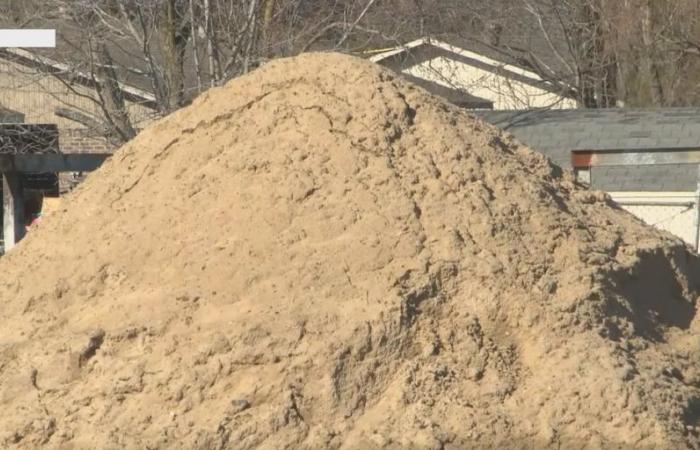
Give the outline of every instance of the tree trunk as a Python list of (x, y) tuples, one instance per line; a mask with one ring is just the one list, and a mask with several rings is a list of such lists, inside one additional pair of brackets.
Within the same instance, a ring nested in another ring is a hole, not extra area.
[(652, 102), (654, 106), (662, 106), (665, 102), (665, 98), (661, 75), (662, 71), (659, 62), (657, 48), (654, 35), (655, 31), (655, 25), (653, 17), (653, 0), (648, 0), (643, 3), (642, 37), (644, 46), (645, 63), (645, 67), (649, 75)]
[(270, 33), (274, 12), (276, 0), (264, 0), (263, 14), (262, 17), (261, 32), (264, 49), (269, 55), (271, 44), (271, 38)]
[(112, 141), (125, 142), (133, 138), (136, 134), (131, 122), (125, 103), (123, 93), (119, 85), (114, 62), (104, 42), (97, 43), (96, 56), (98, 63), (95, 68), (95, 73), (97, 77), (96, 89), (101, 99), (101, 105), (106, 118), (112, 130), (110, 130), (110, 137)]
[(207, 54), (210, 85), (215, 86), (221, 78), (221, 76), (217, 62), (218, 58), (216, 53), (216, 49), (215, 40), (216, 42), (215, 28), (212, 22), (212, 16), (210, 0), (204, 0), (204, 10), (205, 32), (207, 44)]
[(586, 108), (594, 108), (598, 107), (596, 96), (598, 89), (598, 83), (596, 79), (596, 74), (597, 54), (599, 45), (595, 28), (596, 22), (593, 9), (590, 3), (587, 1), (578, 7), (576, 16), (578, 25), (574, 35), (574, 41), (577, 48), (577, 55), (576, 55), (578, 71), (579, 97), (579, 103)]
[(200, 64), (198, 50), (199, 50), (197, 40), (196, 28), (195, 11), (193, 1), (195, 0), (189, 0), (189, 8), (192, 42), (192, 47), (193, 63), (194, 63), (197, 81), (197, 91), (201, 93), (202, 87), (201, 67)]
[(597, 18), (599, 26), (597, 26), (598, 34), (597, 38), (599, 57), (601, 61), (599, 77), (601, 81), (601, 86), (599, 96), (599, 107), (604, 108), (611, 108), (616, 107), (619, 96), (619, 88), (618, 84), (619, 76), (619, 64), (617, 51), (614, 50), (614, 42), (618, 40), (617, 31), (611, 25), (609, 20), (606, 20), (598, 14)]
[(612, 107), (616, 104), (617, 72), (617, 62), (614, 54), (606, 46), (606, 39), (612, 38), (602, 16), (601, 3), (597, 0), (586, 0), (579, 8), (577, 15), (578, 29), (573, 36), (578, 50), (577, 60), (579, 84), (579, 103), (583, 106), (589, 108), (603, 108)]
[(258, 0), (250, 0), (247, 26), (248, 30), (246, 44), (243, 59), (243, 74), (248, 73), (250, 66), (250, 62), (253, 50), (255, 48), (255, 44), (257, 32), (257, 16)]
[(164, 76), (166, 81), (168, 94), (167, 101), (167, 111), (171, 111), (183, 105), (184, 101), (185, 78), (184, 73), (184, 60), (186, 48), (189, 37), (189, 27), (186, 21), (183, 0), (166, 0), (162, 7), (160, 24), (159, 28), (164, 65)]

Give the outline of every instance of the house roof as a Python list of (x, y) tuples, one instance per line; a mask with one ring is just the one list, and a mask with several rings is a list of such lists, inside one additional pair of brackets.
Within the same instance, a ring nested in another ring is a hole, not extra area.
[[(64, 75), (72, 81), (92, 88), (99, 79), (94, 79), (90, 74), (80, 71), (76, 71), (68, 65), (54, 60), (46, 56), (20, 48), (4, 48), (0, 50), (0, 58), (4, 59), (29, 67), (38, 68), (48, 73), (52, 73), (58, 75)], [(150, 93), (142, 89), (123, 83), (118, 83), (127, 100), (133, 101), (148, 107), (154, 107), (155, 97)]]
[(474, 50), (458, 47), (434, 38), (424, 37), (393, 48), (374, 50), (366, 53), (371, 61), (394, 69), (398, 71), (417, 65), (440, 56), (466, 64), (546, 90), (561, 95), (569, 95), (571, 88), (558, 83), (545, 80), (535, 72), (517, 63), (505, 53), (499, 53), (494, 50), (484, 51), (487, 46), (483, 45), (468, 45)]
[(4, 107), (0, 104), (0, 124), (24, 123), (24, 115), (21, 113)]
[[(26, 67), (59, 76), (69, 82), (92, 88), (101, 81), (91, 73), (90, 68), (93, 62), (85, 49), (88, 37), (85, 30), (63, 18), (60, 9), (49, 14), (30, 15), (23, 19), (8, 17), (0, 18), (0, 25), (20, 28), (29, 27), (37, 29), (56, 29), (56, 46), (52, 48), (0, 48), (0, 59), (8, 60)], [(118, 84), (127, 100), (152, 109), (156, 108), (155, 99), (147, 78), (143, 76), (143, 58), (138, 57), (139, 48), (115, 30), (106, 42), (116, 63), (114, 68), (117, 72), (119, 80)], [(46, 0), (25, 0), (23, 6), (27, 12), (45, 10), (49, 6)]]
[[(526, 145), (547, 155), (554, 163), (567, 168), (571, 166), (571, 150), (617, 151), (623, 150), (648, 151), (700, 149), (700, 108), (661, 108), (657, 109), (593, 109), (506, 111), (474, 111), (475, 115), (509, 132)], [(669, 164), (665, 165), (649, 165), (594, 167), (591, 172), (591, 183), (594, 187), (610, 191), (696, 191), (698, 176), (698, 166), (694, 164)]]
[(432, 81), (417, 77), (409, 74), (401, 73), (402, 77), (421, 87), (432, 94), (445, 98), (450, 102), (460, 107), (472, 109), (493, 109), (493, 101), (472, 95), (463, 90), (445, 86)]
[(524, 68), (511, 63), (502, 59), (497, 59), (466, 49), (455, 46), (434, 38), (427, 37), (423, 37), (393, 48), (376, 50), (371, 51), (372, 56), (368, 57), (371, 61), (379, 63), (388, 59), (401, 58), (405, 58), (407, 54), (414, 53), (417, 49), (428, 48), (432, 48), (464, 56), (486, 64), (494, 65), (534, 79), (541, 79), (538, 75)]
[[(157, 108), (151, 74), (152, 70), (144, 53), (143, 43), (133, 36), (129, 27), (125, 27), (123, 23), (113, 23), (108, 17), (104, 17), (100, 25), (87, 29), (83, 29), (71, 20), (65, 18), (60, 12), (50, 18), (34, 16), (22, 23), (20, 27), (45, 28), (56, 29), (56, 48), (10, 49), (1, 50), (13, 50), (10, 56), (25, 64), (36, 64), (48, 71), (61, 74), (65, 73), (75, 81), (89, 87), (95, 87), (91, 68), (98, 62), (93, 60), (90, 48), (98, 41), (103, 42), (107, 47), (114, 62), (113, 68), (127, 100), (152, 109)], [(197, 95), (196, 81), (196, 70), (194, 66), (190, 47), (185, 54), (184, 68), (185, 82), (185, 98), (190, 99)], [(157, 71), (162, 70), (164, 58), (158, 45), (154, 44), (148, 47)], [(36, 0), (36, 8), (45, 8), (48, 0)], [(16, 26), (20, 25), (0, 19), (0, 24)], [(0, 58), (9, 56), (0, 54)]]

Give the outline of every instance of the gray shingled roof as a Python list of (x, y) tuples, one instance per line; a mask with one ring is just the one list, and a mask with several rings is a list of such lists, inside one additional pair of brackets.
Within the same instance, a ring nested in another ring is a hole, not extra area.
[(24, 123), (24, 116), (22, 113), (0, 106), (0, 123)]
[[(511, 111), (474, 111), (475, 115), (511, 133), (519, 140), (532, 148), (545, 154), (559, 166), (570, 168), (571, 150), (663, 150), (700, 148), (700, 108), (664, 108), (660, 109), (598, 109)], [(672, 165), (644, 166), (594, 167), (591, 172), (592, 187), (612, 191), (695, 191), (698, 174), (697, 165)]]

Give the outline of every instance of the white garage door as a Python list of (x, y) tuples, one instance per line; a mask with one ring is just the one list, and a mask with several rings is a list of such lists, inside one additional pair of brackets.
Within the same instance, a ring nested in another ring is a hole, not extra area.
[(667, 231), (682, 239), (698, 251), (698, 202), (697, 193), (690, 192), (610, 192), (612, 199), (625, 209), (651, 225)]

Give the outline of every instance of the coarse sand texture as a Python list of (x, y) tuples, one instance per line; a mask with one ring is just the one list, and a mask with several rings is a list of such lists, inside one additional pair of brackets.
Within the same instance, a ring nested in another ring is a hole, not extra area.
[(144, 130), (66, 198), (65, 203), (0, 262), (0, 447), (12, 449), (424, 449), (537, 448), (700, 449), (700, 320), (695, 316), (700, 287), (700, 259), (678, 240), (648, 226), (616, 207), (605, 194), (579, 187), (572, 176), (503, 133), (367, 61), (336, 54), (309, 54), (277, 61), (202, 95), (192, 104)]

